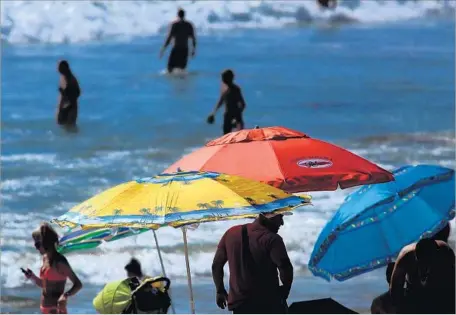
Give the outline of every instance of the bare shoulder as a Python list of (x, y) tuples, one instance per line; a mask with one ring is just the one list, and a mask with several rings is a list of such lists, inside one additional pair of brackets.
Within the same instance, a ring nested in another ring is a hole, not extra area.
[(445, 242), (441, 240), (437, 240), (434, 242), (436, 242), (439, 248), (448, 248), (452, 249), (451, 248), (448, 243)]
[(414, 252), (416, 247), (416, 243), (411, 243), (413, 244), (406, 245), (400, 252), (398, 256), (397, 261), (401, 260), (409, 256), (410, 253)]

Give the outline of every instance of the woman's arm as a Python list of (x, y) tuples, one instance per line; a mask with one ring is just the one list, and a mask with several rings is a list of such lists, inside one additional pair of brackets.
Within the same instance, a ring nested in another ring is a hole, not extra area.
[(82, 287), (82, 284), (80, 280), (74, 272), (69, 263), (67, 261), (65, 262), (60, 262), (58, 265), (58, 269), (62, 271), (62, 273), (66, 275), (70, 279), (73, 284), (73, 286), (68, 291), (64, 293), (65, 297), (72, 296), (76, 294)]
[(41, 278), (40, 278), (33, 273), (34, 272), (28, 269), (27, 271), (31, 273), (28, 274), (31, 276), (27, 277), (32, 280), (38, 287), (42, 288), (43, 286), (43, 284)]

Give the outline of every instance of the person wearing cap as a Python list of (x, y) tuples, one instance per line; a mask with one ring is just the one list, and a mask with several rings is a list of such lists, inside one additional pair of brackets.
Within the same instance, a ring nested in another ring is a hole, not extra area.
[(196, 40), (195, 33), (193, 25), (189, 21), (185, 20), (185, 12), (183, 9), (179, 9), (177, 15), (177, 20), (172, 23), (167, 37), (163, 46), (160, 51), (160, 58), (162, 58), (165, 50), (170, 43), (173, 38), (174, 40), (174, 45), (172, 49), (168, 60), (167, 69), (168, 73), (172, 73), (174, 69), (179, 69), (184, 70), (187, 66), (189, 50), (188, 44), (188, 40), (191, 39), (193, 48), (191, 54), (193, 58), (196, 52)]
[[(226, 307), (235, 314), (249, 314), (258, 313), (269, 314), (286, 313), (286, 302), (293, 282), (293, 267), (290, 261), (285, 245), (281, 236), (277, 234), (280, 228), (284, 223), (282, 214), (261, 214), (253, 223), (235, 226), (227, 230), (219, 242), (212, 266), (212, 274), (216, 289), (216, 303), (221, 310)], [(229, 283), (229, 293), (227, 293), (223, 281), (224, 273), (223, 268), (228, 261), (230, 274)], [(279, 272), (282, 286), (279, 285), (278, 273)]]

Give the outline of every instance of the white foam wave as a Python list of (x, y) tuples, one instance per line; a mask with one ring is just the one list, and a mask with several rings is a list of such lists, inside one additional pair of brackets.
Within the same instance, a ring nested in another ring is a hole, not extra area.
[(54, 163), (56, 158), (56, 154), (19, 154), (15, 155), (3, 155), (0, 157), (2, 162), (38, 162), (42, 163), (53, 164)]
[(31, 177), (26, 177), (19, 180), (17, 179), (11, 179), (3, 180), (1, 184), (1, 191), (13, 191), (24, 190), (28, 188), (33, 187), (34, 189), (46, 187), (51, 187), (58, 184), (60, 180), (54, 179), (45, 178), (34, 176), (29, 176)]
[(242, 28), (280, 28), (291, 24), (319, 22), (339, 23), (343, 22), (380, 23), (413, 19), (433, 15), (449, 15), (448, 11), (454, 13), (455, 1), (340, 1), (340, 5), (335, 10), (323, 10), (313, 1), (291, 1), (285, 0), (261, 1), (140, 1), (93, 1), (1, 1), (1, 38), (11, 43), (30, 43), (37, 42), (54, 43), (95, 41), (114, 37), (128, 39), (137, 36), (148, 36), (162, 32), (174, 18), (178, 7), (186, 8), (188, 17), (202, 34), (212, 31)]

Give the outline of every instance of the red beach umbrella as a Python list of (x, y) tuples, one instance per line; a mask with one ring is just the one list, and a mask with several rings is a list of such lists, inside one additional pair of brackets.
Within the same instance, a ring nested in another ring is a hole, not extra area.
[(394, 180), (393, 175), (375, 164), (347, 150), (327, 142), (312, 138), (301, 132), (282, 127), (268, 127), (264, 128), (248, 129), (230, 133), (209, 142), (203, 147), (187, 155), (167, 168), (164, 173), (174, 172), (180, 169), (186, 171), (212, 171), (241, 176), (266, 183), (291, 193), (314, 191), (330, 191), (335, 190), (339, 187), (343, 189), (355, 186), (387, 182)]

